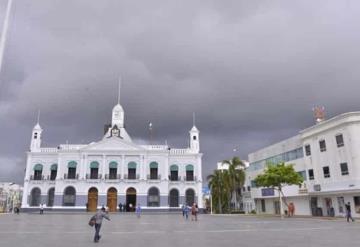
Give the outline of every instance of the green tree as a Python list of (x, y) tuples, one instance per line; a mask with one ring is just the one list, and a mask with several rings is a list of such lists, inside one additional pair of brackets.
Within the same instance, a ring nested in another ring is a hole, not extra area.
[(236, 208), (238, 208), (240, 196), (241, 196), (241, 188), (243, 187), (245, 180), (245, 174), (244, 170), (245, 166), (244, 164), (239, 157), (234, 157), (230, 160), (225, 160), (221, 163), (226, 164), (229, 166), (228, 172), (230, 195), (230, 199), (228, 203), (230, 206), (230, 204), (235, 196)]
[(293, 165), (291, 164), (286, 165), (284, 162), (282, 162), (276, 165), (268, 165), (263, 174), (258, 175), (255, 179), (256, 187), (264, 187), (273, 188), (279, 192), (280, 212), (282, 218), (283, 216), (283, 208), (282, 197), (284, 196), (283, 191), (284, 186), (297, 185), (301, 185), (303, 181), (302, 176), (295, 171)]
[(208, 183), (208, 185), (211, 191), (211, 198), (213, 206), (218, 213), (224, 213), (227, 209), (228, 202), (229, 188), (230, 188), (229, 183), (229, 172), (226, 170), (215, 170), (212, 174), (207, 177)]

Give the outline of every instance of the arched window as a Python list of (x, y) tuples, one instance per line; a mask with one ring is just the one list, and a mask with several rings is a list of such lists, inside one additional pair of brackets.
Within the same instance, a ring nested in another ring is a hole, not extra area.
[(64, 190), (63, 201), (63, 206), (75, 206), (76, 198), (76, 191), (74, 187), (69, 186)]
[(57, 164), (53, 164), (52, 166), (51, 164), (50, 173), (51, 171), (50, 176), (50, 180), (54, 180), (56, 179), (58, 166)]
[(39, 206), (41, 202), (41, 191), (40, 189), (36, 187), (31, 190), (30, 199), (30, 206)]
[(76, 172), (77, 162), (73, 161), (70, 161), (68, 164), (68, 173), (66, 177), (64, 178), (69, 179), (76, 179)]
[(170, 189), (169, 196), (169, 206), (172, 207), (179, 207), (179, 191), (176, 189), (172, 189), (171, 191)]
[(185, 197), (186, 201), (186, 205), (191, 206), (195, 201), (195, 193), (193, 189), (187, 189), (185, 195), (186, 199)]
[(114, 161), (113, 161), (109, 163), (109, 179), (116, 179), (117, 177), (117, 171), (118, 163)]
[(36, 164), (33, 169), (34, 171), (33, 180), (42, 180), (42, 175), (43, 165), (41, 164)]
[(170, 168), (170, 181), (177, 181), (179, 180), (178, 173), (178, 166), (176, 165), (171, 165)]
[(194, 181), (194, 166), (190, 164), (186, 166), (186, 181)]
[(98, 179), (99, 177), (99, 163), (96, 161), (94, 161), (90, 163), (90, 179)]
[(50, 188), (48, 191), (47, 205), (48, 207), (52, 207), (54, 203), (55, 189), (56, 188)]
[(160, 205), (160, 196), (159, 189), (155, 187), (153, 187), (149, 189), (148, 194), (148, 207), (159, 207)]
[(150, 179), (158, 179), (158, 163), (156, 162), (151, 162), (149, 166), (150, 168)]
[(137, 164), (134, 162), (129, 162), (128, 165), (128, 179), (136, 179), (136, 170)]

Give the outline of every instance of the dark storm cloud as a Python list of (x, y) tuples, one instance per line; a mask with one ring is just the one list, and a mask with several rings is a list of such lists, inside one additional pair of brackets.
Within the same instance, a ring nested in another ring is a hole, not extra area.
[[(41, 109), (41, 124), (44, 130), (43, 139), (44, 145), (54, 146), (67, 141), (71, 143), (86, 143), (97, 140), (102, 136), (103, 124), (110, 121), (112, 107), (116, 102), (116, 89), (119, 73), (123, 78), (121, 101), (125, 110), (127, 130), (133, 138), (142, 142), (148, 140), (147, 123), (152, 120), (155, 130), (155, 138), (160, 143), (167, 141), (171, 146), (184, 147), (188, 144), (188, 132), (192, 124), (192, 112), (196, 112), (198, 128), (201, 132), (201, 147), (204, 154), (204, 176), (214, 169), (217, 161), (237, 155), (246, 160), (249, 152), (295, 134), (301, 129), (313, 124), (311, 109), (316, 104), (326, 105), (329, 117), (342, 112), (359, 110), (359, 86), (360, 34), (358, 30), (360, 3), (356, 1), (139, 1), (62, 1), (58, 0), (44, 1), (15, 0), (0, 86), (0, 180), (14, 180), (21, 183), (25, 164), (25, 152), (29, 145), (31, 130), (35, 122), (37, 109)], [(3, 15), (6, 2), (1, 2), (0, 7)], [(240, 151), (234, 153), (234, 146)]]

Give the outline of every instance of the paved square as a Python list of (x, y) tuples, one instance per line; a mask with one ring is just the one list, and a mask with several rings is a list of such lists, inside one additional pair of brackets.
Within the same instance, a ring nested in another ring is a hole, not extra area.
[(135, 215), (123, 214), (110, 214), (111, 222), (105, 220), (101, 230), (102, 238), (98, 244), (92, 242), (94, 229), (87, 225), (91, 214), (47, 214), (43, 215), (33, 214), (9, 215), (0, 215), (0, 246), (28, 247), (37, 246), (49, 246), (53, 247), (62, 246), (119, 246), (174, 247), (195, 246), (202, 247), (217, 246), (281, 247), (296, 246), (307, 247), (358, 246), (360, 239), (360, 222), (348, 223), (341, 219), (334, 220), (310, 219), (299, 219), (295, 218), (282, 220), (278, 218), (245, 216), (222, 216), (200, 215), (198, 222), (185, 221), (179, 214), (144, 215), (138, 220)]

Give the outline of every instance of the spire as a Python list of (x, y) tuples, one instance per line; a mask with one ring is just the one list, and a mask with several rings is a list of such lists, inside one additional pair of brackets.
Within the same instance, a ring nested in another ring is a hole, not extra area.
[(40, 116), (40, 109), (38, 109), (37, 122), (37, 124), (39, 124)]
[(193, 112), (193, 126), (191, 130), (192, 131), (197, 131), (198, 133), (198, 130), (196, 126), (196, 121), (195, 112)]
[(37, 130), (41, 130), (41, 127), (39, 123), (40, 119), (40, 108), (38, 111), (37, 117), (37, 121), (35, 126), (34, 127), (34, 131), (36, 129)]
[(118, 87), (118, 104), (120, 104), (120, 96), (121, 82), (121, 76), (119, 76)]

